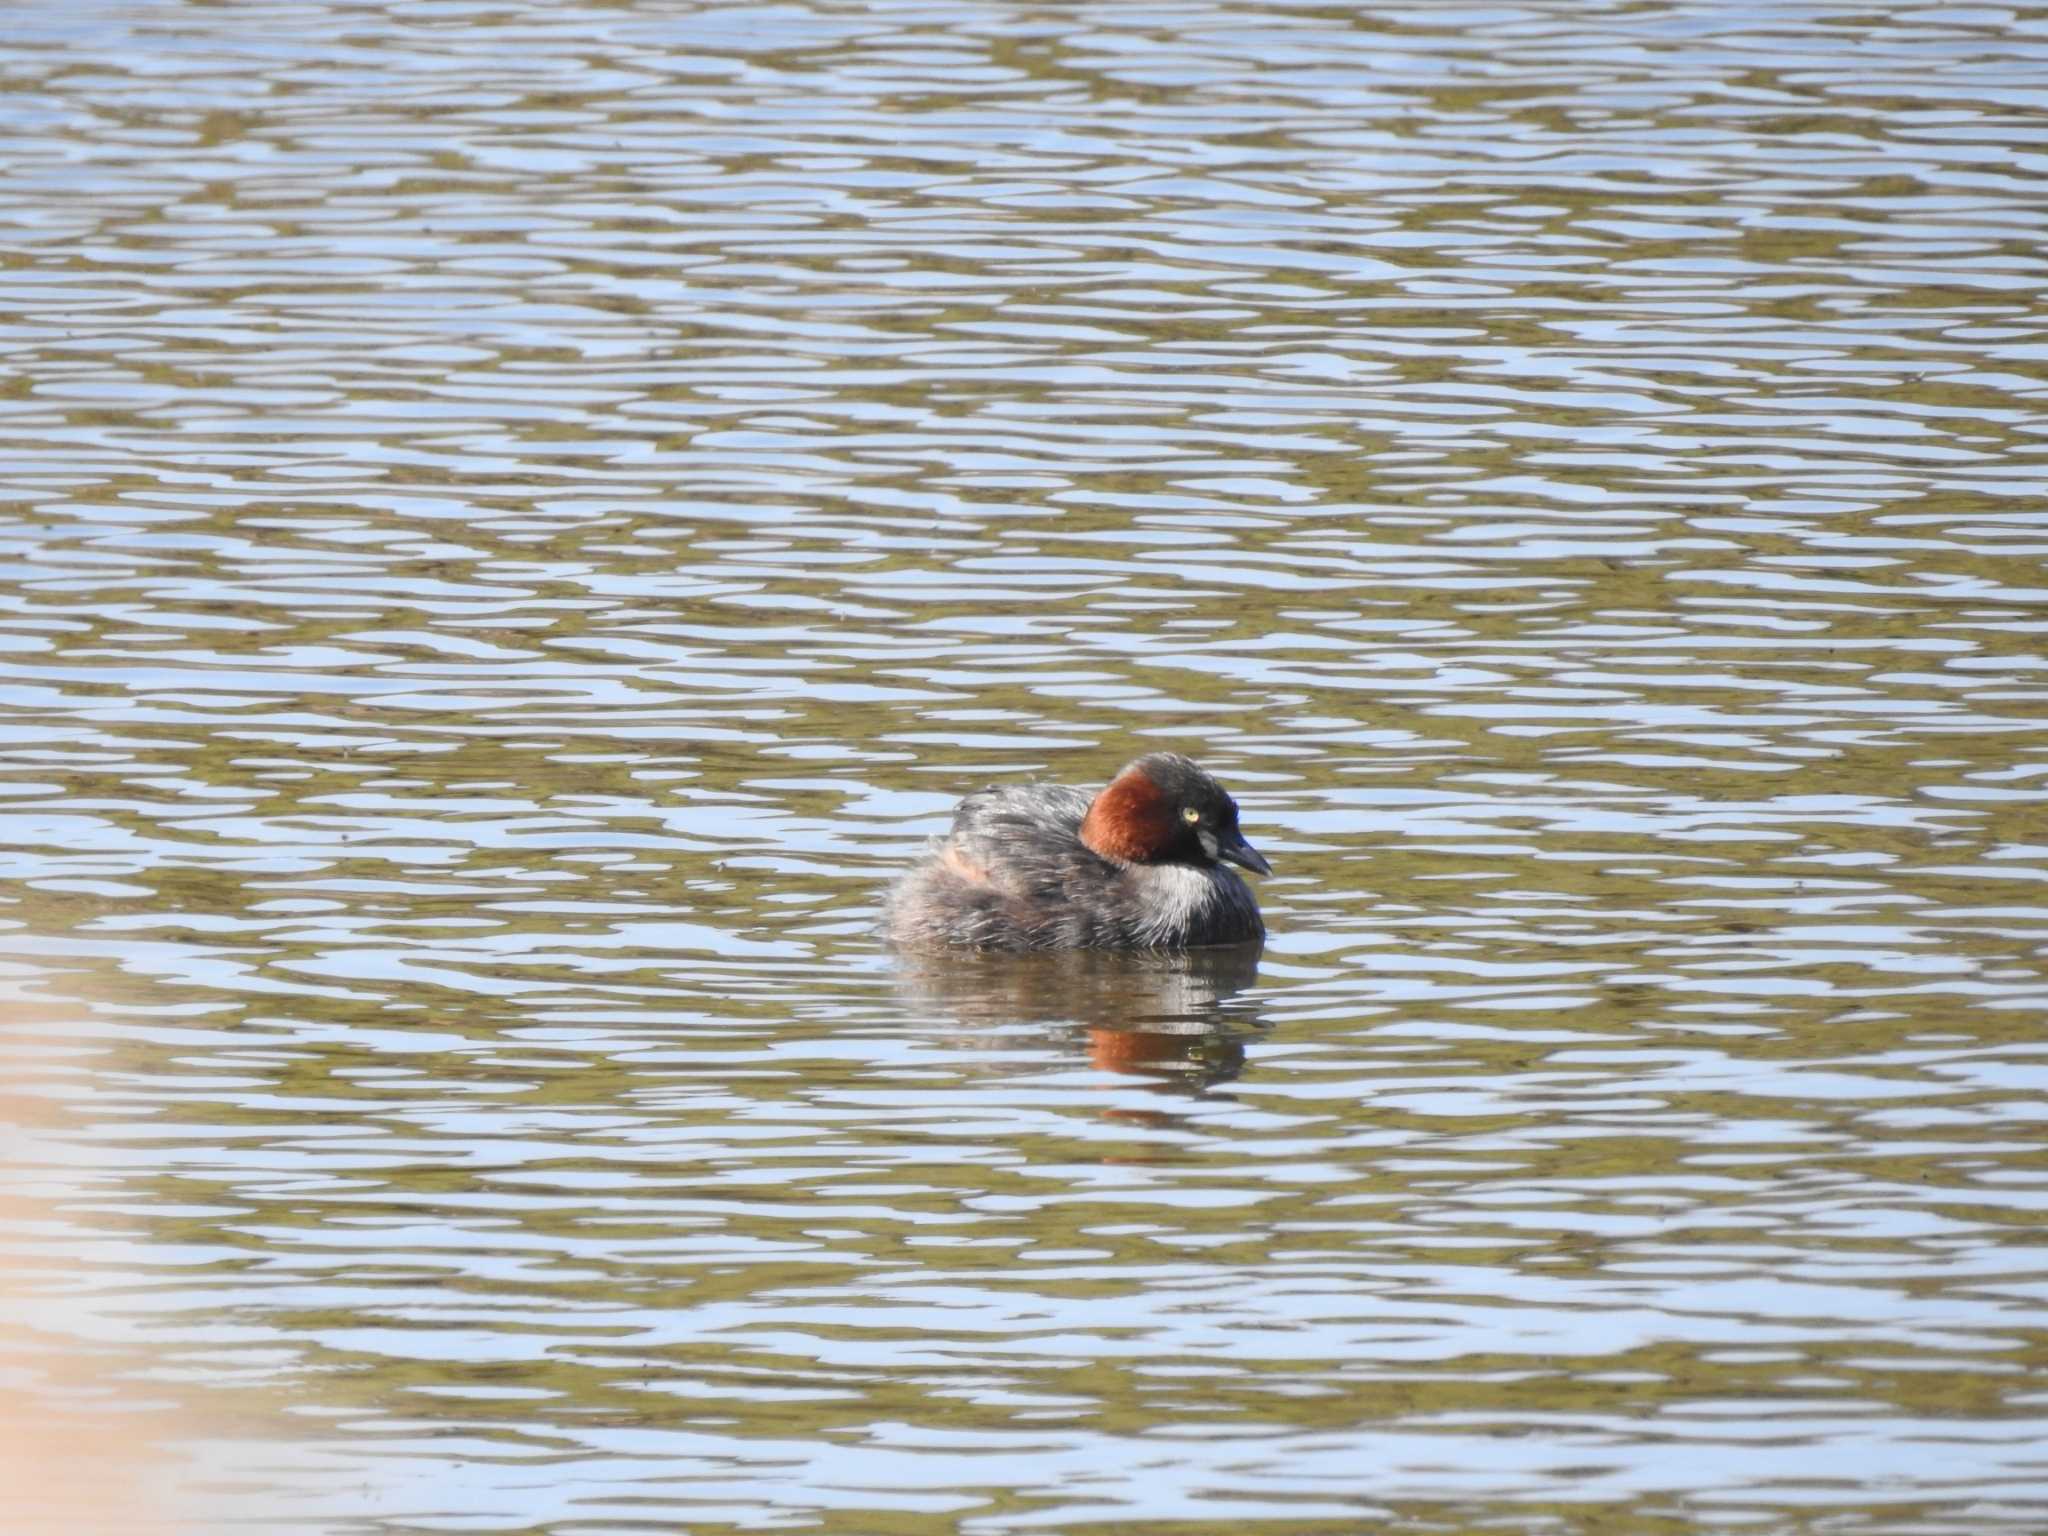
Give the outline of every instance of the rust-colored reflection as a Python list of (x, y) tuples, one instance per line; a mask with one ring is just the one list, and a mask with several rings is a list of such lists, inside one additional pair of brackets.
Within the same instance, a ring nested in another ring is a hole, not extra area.
[(1064, 952), (1024, 955), (961, 953), (904, 956), (900, 966), (904, 991), (919, 1004), (945, 1013), (976, 1031), (959, 1042), (970, 1046), (991, 1043), (990, 1029), (1035, 1026), (1045, 1041), (1104, 1070), (1154, 1079), (1180, 1087), (1202, 1088), (1236, 1078), (1245, 1067), (1245, 1039), (1262, 1027), (1255, 1005), (1237, 997), (1256, 982), (1261, 951), (1256, 945), (1175, 953)]

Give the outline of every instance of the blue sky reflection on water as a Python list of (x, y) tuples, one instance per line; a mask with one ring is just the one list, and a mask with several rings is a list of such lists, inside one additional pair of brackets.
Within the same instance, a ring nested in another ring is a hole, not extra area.
[[(2048, 34), (2026, 9), (1637, 6), (1225, 7), (390, 5), (28, 4), (0, 45), (13, 125), (0, 185), (0, 436), (11, 468), (0, 530), (0, 946), (20, 1055), (18, 1274), (64, 1340), (4, 1418), (98, 1427), (109, 1391), (188, 1457), (159, 1524), (316, 1532), (873, 1531), (1820, 1528), (1856, 1535), (2034, 1530), (2048, 1495), (2043, 1457), (2044, 719), (2040, 111)], [(1081, 784), (1162, 745), (1194, 751), (1230, 785), (1276, 874), (1260, 886), (1273, 942), (1251, 958), (895, 961), (870, 933), (882, 884), (980, 783), (1044, 776)]]

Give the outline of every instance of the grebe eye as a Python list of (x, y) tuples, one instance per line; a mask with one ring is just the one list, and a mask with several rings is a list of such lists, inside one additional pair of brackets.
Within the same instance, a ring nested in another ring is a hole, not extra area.
[(1182, 812), (1183, 819), (1192, 824), (1201, 821), (1201, 813), (1198, 808), (1190, 806), (1184, 808)]

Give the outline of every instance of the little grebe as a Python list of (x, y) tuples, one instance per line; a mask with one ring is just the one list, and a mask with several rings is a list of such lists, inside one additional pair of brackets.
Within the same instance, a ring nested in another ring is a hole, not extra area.
[(1012, 951), (1059, 949), (1170, 949), (1254, 942), (1265, 935), (1257, 902), (1249, 887), (1223, 860), (1266, 875), (1271, 866), (1241, 835), (1237, 807), (1215, 779), (1186, 757), (1161, 753), (1136, 759), (1093, 799), (1080, 789), (1044, 784), (985, 788), (960, 801), (950, 833), (894, 886), (884, 911), (883, 930), (890, 942), (903, 947), (959, 946)]

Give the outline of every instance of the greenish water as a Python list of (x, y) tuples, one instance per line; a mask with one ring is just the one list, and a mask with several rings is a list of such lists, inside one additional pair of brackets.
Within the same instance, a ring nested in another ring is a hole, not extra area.
[[(2014, 7), (1116, 4), (30, 4), (0, 39), (0, 556), (0, 944), (37, 1162), (64, 1171), (27, 1238), (62, 1334), (198, 1424), (194, 1481), (287, 1488), (295, 1532), (1222, 1532), (1824, 1530), (1852, 1535), (2039, 1531), (2048, 1505), (2048, 835), (2044, 12)], [(879, 892), (967, 789), (1001, 778), (1095, 782), (1151, 748), (1191, 751), (1230, 784), (1274, 869), (1261, 959), (893, 962), (870, 935)]]

